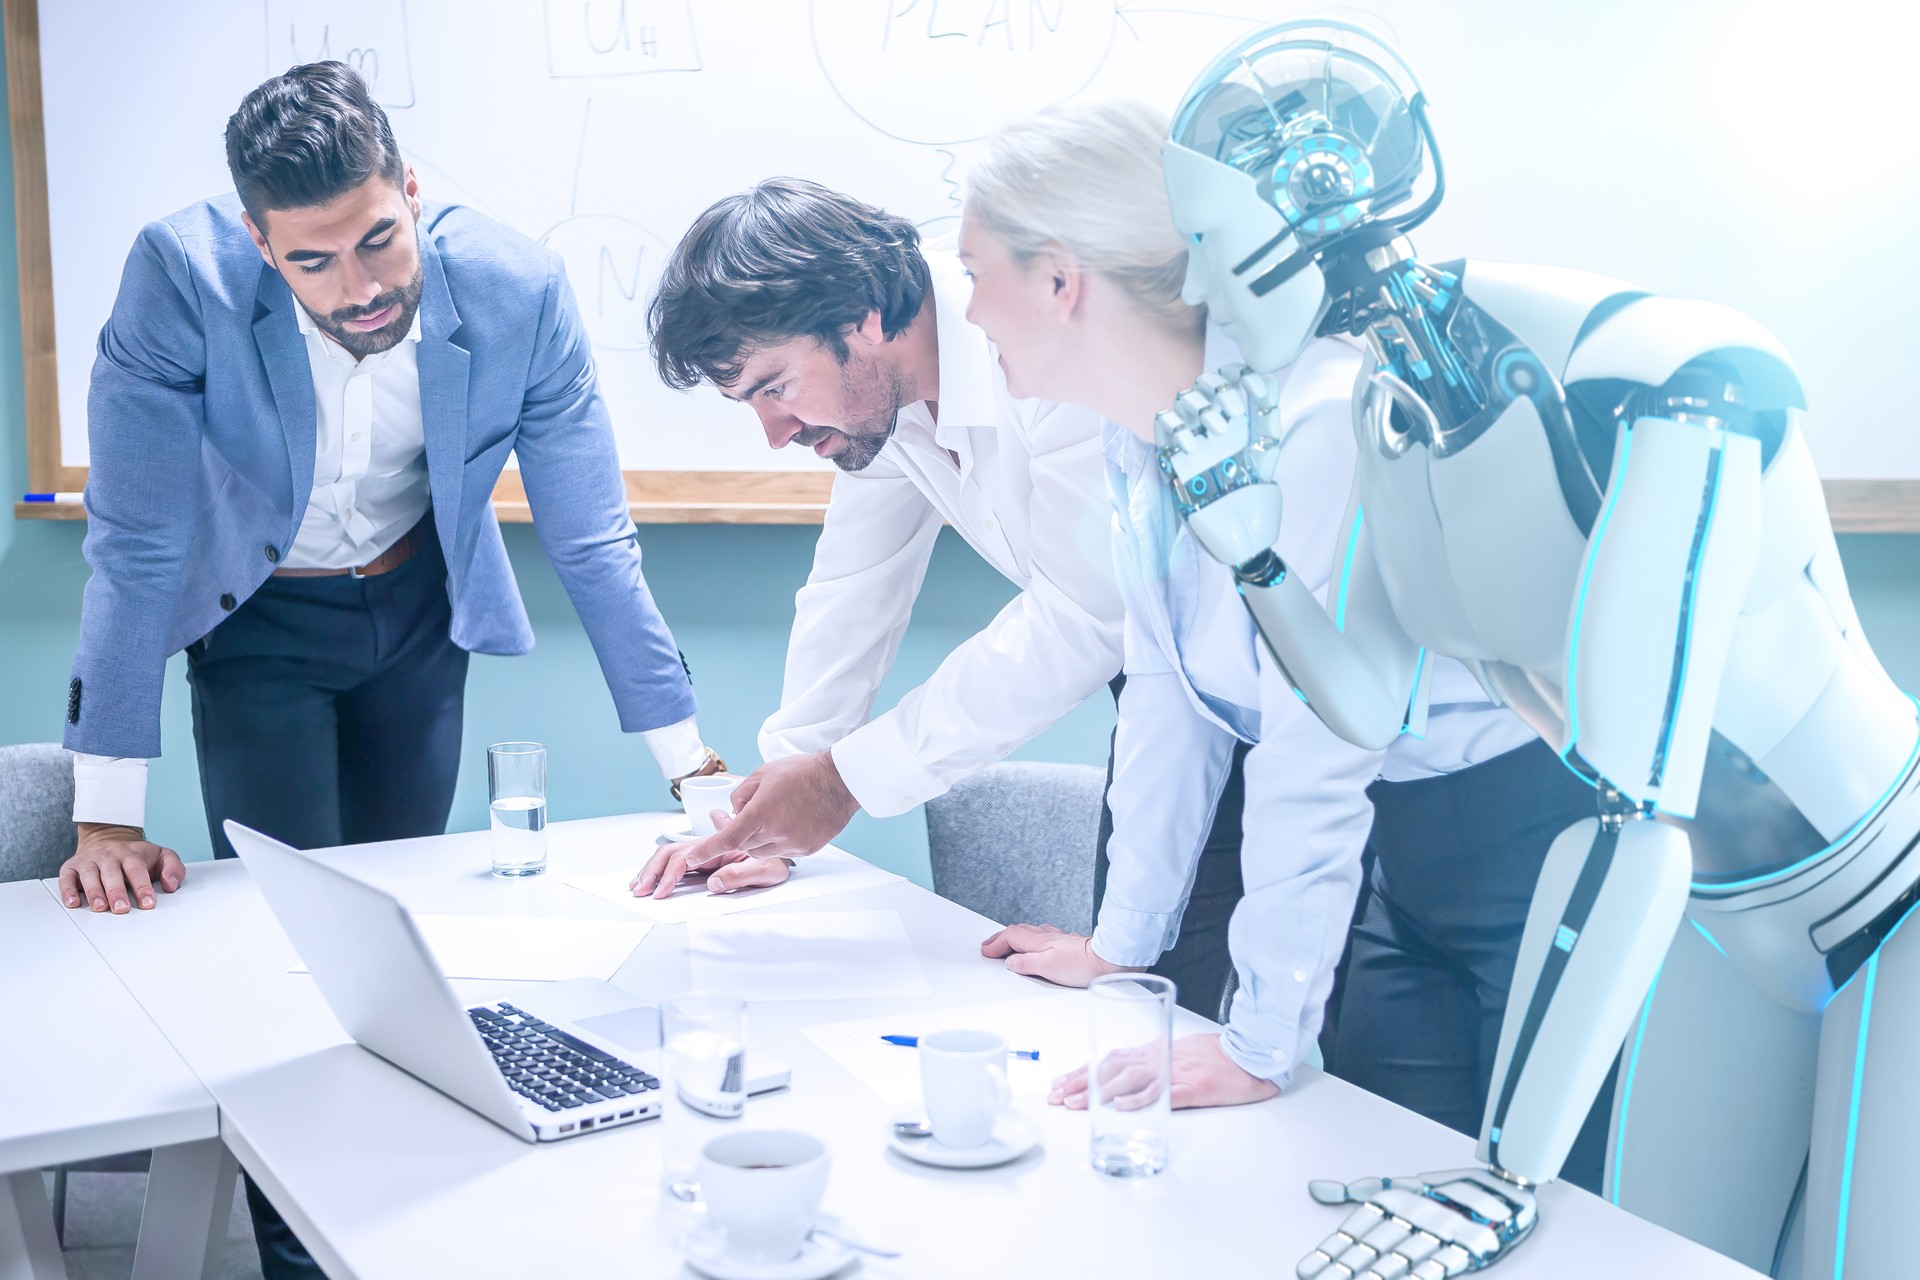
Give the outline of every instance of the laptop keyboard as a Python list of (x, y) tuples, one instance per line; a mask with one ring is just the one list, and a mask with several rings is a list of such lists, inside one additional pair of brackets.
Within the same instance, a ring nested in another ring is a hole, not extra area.
[(656, 1077), (505, 1002), (468, 1009), (469, 1015), (512, 1090), (552, 1112), (640, 1095), (659, 1087)]

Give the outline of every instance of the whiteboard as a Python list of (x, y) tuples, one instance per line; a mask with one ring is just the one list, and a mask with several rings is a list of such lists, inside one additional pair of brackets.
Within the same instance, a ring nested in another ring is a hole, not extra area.
[[(1316, 10), (1275, 0), (180, 0), (41, 0), (40, 25), (63, 461), (84, 465), (87, 369), (128, 248), (143, 223), (230, 187), (220, 138), (228, 115), (253, 85), (297, 61), (342, 56), (367, 73), (429, 200), (465, 202), (554, 247), (564, 258), (584, 312), (628, 470), (820, 470), (808, 450), (769, 451), (751, 413), (707, 391), (672, 393), (658, 383), (645, 350), (644, 308), (664, 255), (710, 202), (770, 174), (804, 175), (914, 219), (932, 236), (953, 229), (966, 162), (996, 126), (1056, 99), (1137, 96), (1170, 111), (1209, 56), (1259, 21)], [(1920, 201), (1904, 50), (1866, 0), (1620, 0), (1603, 7), (1534, 0), (1381, 0), (1331, 12), (1373, 16), (1421, 68), (1450, 181), (1446, 204), (1416, 239), (1422, 256), (1550, 263), (1609, 273), (1662, 293), (1718, 299), (1757, 316), (1795, 353), (1810, 397), (1810, 441), (1824, 476), (1920, 478), (1920, 438), (1903, 372), (1920, 346), (1920, 273), (1908, 243)]]

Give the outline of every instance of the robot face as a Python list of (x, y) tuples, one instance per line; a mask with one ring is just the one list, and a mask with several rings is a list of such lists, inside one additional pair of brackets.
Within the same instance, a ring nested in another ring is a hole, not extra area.
[(1272, 369), (1274, 355), (1290, 360), (1317, 325), (1325, 300), (1320, 264), (1356, 231), (1375, 222), (1411, 227), (1437, 203), (1439, 186), (1420, 207), (1405, 213), (1429, 150), (1421, 91), (1410, 69), (1392, 48), (1364, 29), (1332, 20), (1303, 20), (1261, 29), (1220, 55), (1189, 91), (1178, 112), (1162, 157), (1177, 225), (1194, 241), (1189, 301), (1205, 300), (1257, 368)]
[[(1280, 369), (1291, 363), (1315, 332), (1327, 304), (1325, 281), (1318, 267), (1310, 261), (1283, 283), (1261, 295), (1250, 286), (1270, 266), (1300, 251), (1299, 240), (1278, 210), (1261, 195), (1253, 178), (1170, 141), (1163, 148), (1163, 161), (1175, 228), (1190, 241), (1187, 278), (1183, 296), (1190, 305), (1208, 305), (1210, 317), (1235, 341), (1248, 365), (1265, 372)], [(1251, 259), (1254, 265), (1236, 271)]]

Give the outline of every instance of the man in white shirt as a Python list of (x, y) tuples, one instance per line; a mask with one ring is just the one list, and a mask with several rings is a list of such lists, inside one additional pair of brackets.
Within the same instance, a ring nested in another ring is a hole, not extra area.
[[(736, 815), (711, 838), (662, 850), (635, 880), (636, 892), (669, 893), (686, 869), (757, 854), (754, 876), (784, 877), (780, 855), (808, 855), (828, 843), (860, 809), (881, 817), (903, 814), (1025, 743), (1114, 677), (1120, 665), (1121, 609), (1110, 562), (1098, 418), (1083, 409), (1012, 398), (983, 335), (966, 321), (967, 283), (950, 246), (922, 255), (911, 223), (803, 180), (774, 179), (716, 205), (696, 221), (673, 256), (652, 306), (653, 349), (664, 380), (680, 388), (708, 382), (756, 411), (772, 447), (808, 446), (840, 467), (808, 582), (798, 595), (781, 705), (760, 733), (764, 764), (735, 792)], [(1022, 591), (893, 708), (869, 720), (877, 690), (892, 664), (943, 521)]]

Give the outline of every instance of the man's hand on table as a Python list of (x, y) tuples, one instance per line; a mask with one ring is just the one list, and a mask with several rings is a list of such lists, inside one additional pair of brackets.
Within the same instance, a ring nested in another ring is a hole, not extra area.
[[(1278, 1095), (1278, 1087), (1270, 1081), (1250, 1074), (1229, 1059), (1222, 1049), (1218, 1032), (1181, 1037), (1172, 1042), (1172, 1106), (1177, 1109), (1237, 1105), (1261, 1101)], [(1082, 1111), (1088, 1107), (1087, 1067), (1081, 1067), (1054, 1081), (1048, 1097), (1048, 1103)], [(1129, 1064), (1117, 1062), (1108, 1069), (1125, 1072)], [(1150, 1097), (1137, 1104), (1144, 1106)]]
[[(710, 872), (709, 887), (721, 892), (776, 883), (786, 878), (786, 868), (779, 860), (814, 854), (841, 832), (860, 807), (846, 788), (829, 753), (824, 751), (771, 762), (754, 771), (733, 791), (734, 814), (714, 811), (715, 834), (658, 850), (631, 884), (635, 896), (667, 897), (688, 873)], [(716, 870), (748, 859), (767, 863), (765, 867), (724, 874)]]
[(1018, 924), (999, 930), (981, 944), (981, 954), (988, 958), (1005, 958), (1008, 971), (1041, 978), (1062, 986), (1087, 987), (1095, 977), (1122, 972), (1142, 972), (1142, 968), (1112, 964), (1093, 951), (1090, 937), (1067, 932), (1050, 925)]
[(125, 914), (136, 905), (143, 910), (155, 907), (155, 885), (171, 894), (185, 880), (185, 865), (174, 850), (151, 843), (138, 828), (106, 824), (78, 823), (76, 853), (64, 863), (59, 872), (60, 897), (67, 907), (78, 909), (84, 902), (92, 911)]
[[(698, 842), (680, 842), (659, 847), (628, 886), (633, 895), (666, 899), (683, 881), (703, 878), (709, 892), (724, 893), (779, 884), (788, 878), (792, 863), (784, 858), (762, 858), (739, 852), (723, 855), (713, 863), (697, 868), (687, 865), (686, 854)], [(714, 815), (717, 830), (726, 818), (722, 812)]]

